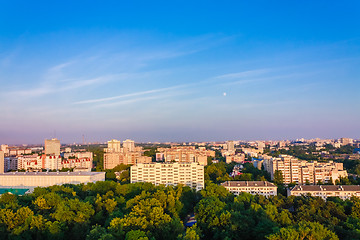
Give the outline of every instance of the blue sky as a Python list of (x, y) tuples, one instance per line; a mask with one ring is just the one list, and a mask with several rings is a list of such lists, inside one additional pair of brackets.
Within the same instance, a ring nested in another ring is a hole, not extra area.
[(63, 143), (81, 142), (83, 133), (87, 141), (105, 141), (112, 138), (123, 140), (129, 138), (138, 141), (203, 141), (275, 139), (360, 137), (360, 2), (353, 1), (221, 1), (135, 1), (131, 3), (116, 1), (60, 1), (55, 3), (50, 1), (10, 1), (2, 3), (0, 10), (0, 113), (0, 143), (40, 143), (46, 138), (57, 136)]

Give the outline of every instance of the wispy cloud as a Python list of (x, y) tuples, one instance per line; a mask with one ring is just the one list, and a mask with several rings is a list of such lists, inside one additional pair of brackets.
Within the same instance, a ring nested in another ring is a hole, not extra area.
[(80, 80), (74, 79), (67, 79), (68, 83), (64, 84), (53, 83), (49, 82), (43, 82), (41, 86), (35, 88), (29, 89), (18, 90), (6, 93), (9, 95), (21, 97), (38, 97), (49, 94), (66, 91), (73, 90), (84, 87), (89, 86), (96, 84), (104, 83), (111, 80), (116, 78), (116, 76), (114, 75), (109, 75), (107, 76), (102, 76), (94, 78)]
[(188, 86), (190, 85), (188, 84), (186, 85), (179, 85), (170, 87), (154, 89), (145, 91), (141, 91), (132, 93), (124, 94), (116, 96), (104, 98), (91, 99), (82, 101), (75, 102), (74, 104), (86, 104), (95, 103), (112, 101), (125, 98), (135, 97), (147, 95), (157, 93), (174, 90)]
[(268, 68), (264, 68), (266, 69), (259, 69), (244, 71), (240, 72), (232, 73), (221, 75), (214, 77), (214, 79), (234, 79), (248, 77), (262, 75), (262, 74), (271, 72), (272, 70)]

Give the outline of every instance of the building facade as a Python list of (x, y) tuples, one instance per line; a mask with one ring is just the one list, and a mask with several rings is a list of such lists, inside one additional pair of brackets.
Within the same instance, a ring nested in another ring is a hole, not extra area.
[(53, 185), (72, 184), (89, 183), (87, 182), (105, 181), (105, 172), (10, 172), (6, 173), (0, 174), (0, 188), (12, 187), (23, 188), (47, 187)]
[(204, 166), (194, 162), (166, 162), (164, 163), (142, 163), (131, 166), (130, 175), (131, 179), (131, 183), (142, 182), (150, 182), (156, 185), (174, 185), (181, 184), (186, 185), (195, 189), (198, 191), (204, 188)]
[(158, 161), (173, 162), (196, 162), (203, 165), (207, 165), (207, 157), (215, 157), (215, 151), (209, 150), (204, 149), (206, 148), (200, 148), (196, 149), (195, 146), (173, 146), (170, 148), (159, 148), (157, 149), (158, 153), (156, 155), (156, 160)]
[(52, 139), (46, 139), (45, 142), (45, 154), (48, 155), (52, 155), (59, 156), (60, 154), (60, 141), (58, 139), (54, 138)]
[(259, 194), (257, 195), (262, 195), (266, 197), (272, 196), (276, 196), (277, 194), (277, 186), (270, 182), (266, 181), (227, 181), (223, 183), (222, 182), (221, 186), (225, 187), (227, 190), (235, 195), (238, 195), (242, 193), (240, 192), (246, 192), (251, 194), (254, 195)]
[(341, 177), (347, 177), (347, 171), (343, 169), (343, 163), (336, 163), (332, 161), (326, 162), (319, 162), (315, 161), (309, 162), (304, 160), (300, 160), (292, 156), (286, 155), (281, 155), (277, 158), (273, 158), (267, 156), (262, 159), (264, 159), (263, 163), (265, 170), (269, 172), (271, 176), (271, 179), (274, 179), (274, 175), (276, 170), (281, 171), (283, 176), (283, 180), (285, 184), (293, 183), (302, 184), (316, 184), (319, 182), (323, 183), (327, 183), (331, 182), (333, 183)]
[(324, 199), (328, 197), (338, 197), (343, 200), (349, 199), (354, 196), (355, 197), (360, 197), (360, 186), (358, 185), (341, 185), (343, 186), (337, 185), (298, 185), (293, 188), (294, 189), (288, 190), (288, 196), (293, 196), (310, 195), (314, 197), (320, 197)]

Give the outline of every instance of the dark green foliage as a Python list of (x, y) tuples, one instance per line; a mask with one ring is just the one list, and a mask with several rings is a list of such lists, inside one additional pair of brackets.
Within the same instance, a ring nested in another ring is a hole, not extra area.
[[(344, 201), (338, 198), (330, 198), (326, 201), (320, 198), (306, 196), (298, 197), (285, 197), (281, 195), (268, 198), (262, 196), (245, 193), (235, 196), (217, 183), (230, 179), (229, 175), (234, 165), (221, 162), (209, 165), (206, 169), (206, 188), (198, 193), (189, 187), (180, 185), (175, 187), (155, 186), (150, 183), (125, 184), (113, 181), (108, 181), (76, 185), (70, 185), (54, 186), (46, 188), (36, 188), (33, 193), (22, 196), (4, 194), (0, 196), (0, 239), (85, 239), (89, 240), (98, 239), (106, 240), (125, 239), (161, 240), (184, 239), (190, 240), (211, 239), (242, 239), (246, 240), (279, 239), (360, 239), (360, 199), (354, 198)], [(267, 175), (250, 164), (244, 164), (243, 175), (252, 180), (267, 179)], [(190, 228), (185, 229), (184, 224), (193, 213), (198, 223)], [(280, 178), (276, 178), (279, 188), (284, 187)], [(127, 170), (128, 166), (119, 166), (117, 171)]]

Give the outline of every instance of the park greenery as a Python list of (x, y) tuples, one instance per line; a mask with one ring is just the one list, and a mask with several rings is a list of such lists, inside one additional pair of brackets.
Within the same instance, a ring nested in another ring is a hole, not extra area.
[[(161, 240), (240, 239), (296, 240), (305, 239), (343, 240), (360, 239), (360, 199), (354, 198), (344, 201), (338, 198), (323, 199), (308, 196), (296, 197), (285, 197), (286, 187), (283, 183), (281, 172), (275, 172), (273, 182), (279, 187), (278, 196), (266, 198), (262, 196), (245, 193), (235, 196), (219, 184), (225, 181), (237, 180), (244, 181), (270, 181), (270, 176), (266, 171), (257, 169), (250, 163), (245, 163), (240, 175), (229, 177), (236, 163), (227, 164), (218, 153), (214, 164), (210, 157), (204, 171), (206, 188), (198, 192), (186, 186), (155, 186), (150, 183), (130, 183), (130, 165), (122, 165), (106, 171), (106, 181), (76, 185), (53, 186), (45, 188), (36, 188), (33, 193), (21, 196), (5, 193), (0, 196), (0, 239), (75, 239), (93, 240), (97, 239), (110, 240), (120, 239), (131, 240), (139, 239), (146, 240)], [(95, 170), (102, 170), (103, 153), (102, 146), (97, 146), (90, 149), (94, 154)], [(191, 215), (195, 215), (197, 223), (191, 227), (184, 227)], [(358, 179), (340, 179), (340, 184), (359, 184)], [(153, 146), (147, 146), (146, 155), (154, 157), (156, 152)], [(359, 163), (353, 161), (351, 166), (355, 173), (360, 172)]]

